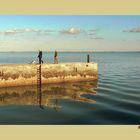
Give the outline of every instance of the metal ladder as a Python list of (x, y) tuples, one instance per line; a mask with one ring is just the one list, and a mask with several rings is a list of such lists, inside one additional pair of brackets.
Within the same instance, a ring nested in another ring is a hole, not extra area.
[(39, 104), (40, 108), (42, 108), (41, 101), (42, 103), (42, 93), (41, 88), (42, 84), (41, 79), (41, 65), (40, 63), (38, 67), (37, 65), (37, 101)]
[(39, 87), (40, 89), (41, 83), (41, 65), (40, 63), (38, 67), (37, 65), (37, 87)]

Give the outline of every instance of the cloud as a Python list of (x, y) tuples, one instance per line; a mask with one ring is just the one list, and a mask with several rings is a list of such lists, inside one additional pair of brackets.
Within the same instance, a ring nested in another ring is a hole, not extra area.
[(87, 30), (90, 32), (95, 32), (99, 31), (98, 27), (97, 29), (93, 29)]
[(73, 35), (80, 34), (81, 33), (81, 29), (75, 28), (72, 28), (68, 29), (64, 29), (59, 32), (62, 34), (68, 34)]
[(40, 30), (28, 28), (24, 28), (26, 29), (11, 29), (1, 32), (2, 33), (6, 35), (13, 35), (23, 33), (27, 33), (40, 32)]
[(96, 36), (98, 33), (99, 29), (91, 29), (87, 31), (87, 35), (91, 38), (98, 38)]
[(136, 28), (128, 29), (123, 30), (123, 32), (129, 32), (140, 33), (140, 27), (134, 27)]
[(16, 29), (9, 29), (11, 30), (7, 30), (3, 32), (4, 34), (9, 35), (16, 34), (20, 32)]
[(13, 35), (17, 34), (30, 33), (44, 33), (44, 34), (48, 33), (55, 32), (55, 30), (47, 29), (36, 29), (30, 28), (18, 29), (14, 28), (16, 29), (10, 29), (5, 31), (1, 31), (0, 33), (6, 35)]
[(57, 30), (47, 29), (45, 30), (43, 31), (45, 32), (49, 32), (47, 33), (54, 32)]
[(97, 34), (95, 32), (93, 33), (88, 33), (89, 36), (93, 36)]
[(123, 32), (129, 32), (129, 30), (128, 29), (124, 29)]
[(94, 39), (101, 40), (105, 38), (101, 37), (91, 37), (91, 39)]
[(99, 37), (98, 34), (99, 29), (98, 28), (96, 29), (91, 29), (87, 31), (87, 35), (88, 35), (90, 39), (100, 40), (105, 39), (103, 37)]
[(27, 28), (20, 31), (24, 32), (41, 32), (41, 30), (33, 29)]

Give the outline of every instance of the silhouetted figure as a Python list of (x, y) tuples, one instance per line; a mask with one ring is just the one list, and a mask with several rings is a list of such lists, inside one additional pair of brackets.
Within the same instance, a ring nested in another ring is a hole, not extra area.
[(90, 55), (88, 53), (87, 58), (87, 63), (90, 63)]
[(39, 50), (38, 59), (39, 57), (39, 64), (43, 63), (42, 58), (42, 51)]
[(58, 64), (58, 55), (57, 51), (55, 51), (54, 56), (54, 64)]

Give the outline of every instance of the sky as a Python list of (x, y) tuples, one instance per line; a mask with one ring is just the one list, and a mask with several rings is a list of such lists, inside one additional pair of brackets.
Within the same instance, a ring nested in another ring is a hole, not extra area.
[(40, 50), (45, 51), (55, 51), (53, 50), (62, 51), (140, 51), (140, 16), (54, 16), (50, 15), (46, 16), (4, 16), (0, 15), (0, 51), (36, 51)]

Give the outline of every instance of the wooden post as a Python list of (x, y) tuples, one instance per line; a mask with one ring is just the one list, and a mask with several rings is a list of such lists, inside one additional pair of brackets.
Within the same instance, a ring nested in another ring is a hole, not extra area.
[(87, 58), (87, 63), (90, 63), (90, 55), (88, 53)]

